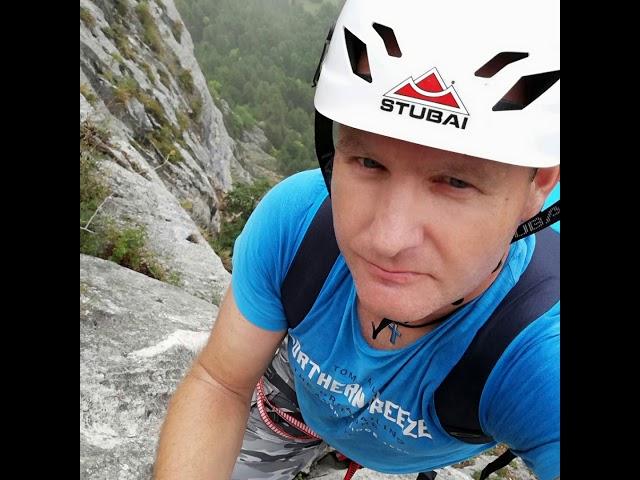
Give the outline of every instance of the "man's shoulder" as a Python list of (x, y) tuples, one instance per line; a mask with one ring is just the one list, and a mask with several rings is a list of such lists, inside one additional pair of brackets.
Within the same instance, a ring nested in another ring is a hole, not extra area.
[(286, 178), (272, 188), (265, 197), (266, 201), (274, 202), (288, 210), (300, 210), (304, 211), (304, 207), (317, 202), (320, 199), (326, 197), (327, 193), (323, 178), (320, 169), (301, 171)]
[(275, 240), (274, 236), (282, 241), (286, 239), (294, 239), (304, 234), (318, 207), (327, 196), (327, 192), (322, 175), (319, 169), (297, 173), (283, 180), (266, 193), (251, 215), (241, 237), (247, 234), (252, 237), (265, 235)]
[(251, 215), (234, 245), (232, 279), (235, 298), (239, 309), (248, 320), (261, 327), (270, 330), (281, 330), (286, 328), (287, 324), (280, 298), (282, 282), (288, 270), (297, 249), (317, 209), (328, 195), (320, 169), (297, 173), (287, 178), (275, 186), (265, 195)]

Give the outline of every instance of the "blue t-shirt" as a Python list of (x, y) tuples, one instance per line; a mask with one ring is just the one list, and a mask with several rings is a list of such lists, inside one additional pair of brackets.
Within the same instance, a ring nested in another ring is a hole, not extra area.
[[(460, 358), (478, 330), (491, 314), (495, 307), (515, 284), (531, 258), (535, 244), (535, 235), (513, 243), (503, 270), (485, 293), (460, 309), (446, 322), (409, 345), (396, 350), (378, 350), (371, 347), (361, 334), (356, 305), (355, 285), (343, 257), (339, 256), (309, 314), (296, 328), (289, 330), (288, 349), (300, 408), (306, 423), (332, 447), (364, 466), (384, 473), (406, 473), (428, 471), (465, 460), (496, 444), (471, 445), (453, 438), (443, 430), (435, 412), (433, 395), (435, 390)], [(479, 404), (482, 429), (498, 441), (506, 443), (534, 470), (541, 480), (552, 479), (559, 475), (559, 302), (521, 333), (506, 350), (488, 379)], [(238, 308), (249, 321), (267, 330), (285, 331), (287, 323), (280, 297), (280, 286), (310, 223), (327, 194), (320, 170), (298, 173), (281, 182), (265, 196), (251, 216), (234, 246), (232, 283)]]

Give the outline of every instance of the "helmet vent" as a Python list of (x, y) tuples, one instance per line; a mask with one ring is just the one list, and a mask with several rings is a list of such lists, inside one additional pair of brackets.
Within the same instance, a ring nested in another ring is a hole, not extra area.
[(529, 56), (529, 53), (519, 52), (500, 52), (475, 72), (475, 76), (486, 78), (489, 78), (493, 76), (508, 65)]
[(505, 95), (491, 110), (495, 111), (521, 110), (530, 104), (539, 97), (559, 80), (560, 76), (560, 70), (531, 75), (521, 77)]
[(399, 47), (397, 40), (393, 31), (391, 28), (377, 23), (373, 23), (373, 27), (382, 39), (385, 45), (388, 55), (395, 57), (401, 57), (402, 53)]
[(353, 73), (359, 77), (370, 83), (372, 82), (372, 78), (370, 74), (358, 72), (358, 67), (359, 61), (363, 58), (367, 57), (367, 48), (365, 44), (345, 27), (344, 30), (346, 46), (352, 69)]

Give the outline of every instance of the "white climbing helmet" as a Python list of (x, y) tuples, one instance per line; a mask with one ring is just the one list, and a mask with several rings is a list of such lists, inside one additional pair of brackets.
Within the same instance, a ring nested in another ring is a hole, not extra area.
[[(511, 164), (533, 167), (547, 167), (559, 164), (559, 0), (538, 0), (534, 2), (519, 0), (347, 0), (335, 25), (327, 52), (323, 58), (314, 102), (316, 110), (328, 119), (359, 129), (427, 146)], [(357, 60), (366, 49), (371, 76), (356, 73)], [(386, 43), (394, 36), (400, 51), (388, 53)]]

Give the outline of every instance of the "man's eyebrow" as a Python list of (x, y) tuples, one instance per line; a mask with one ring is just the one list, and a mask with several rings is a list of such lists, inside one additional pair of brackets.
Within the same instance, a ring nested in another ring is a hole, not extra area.
[(351, 152), (355, 151), (360, 152), (365, 151), (366, 147), (359, 137), (350, 132), (341, 132), (337, 141), (336, 148), (342, 151)]

